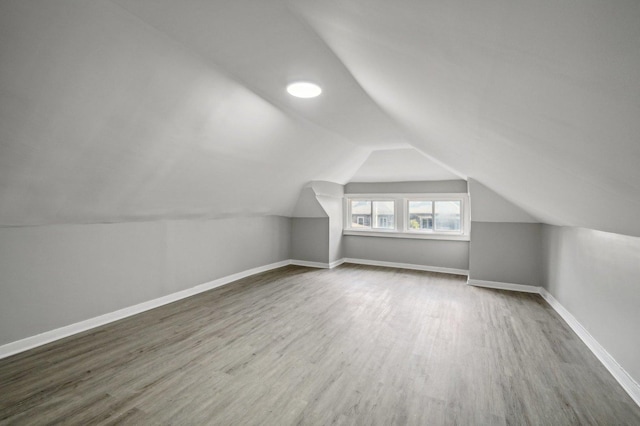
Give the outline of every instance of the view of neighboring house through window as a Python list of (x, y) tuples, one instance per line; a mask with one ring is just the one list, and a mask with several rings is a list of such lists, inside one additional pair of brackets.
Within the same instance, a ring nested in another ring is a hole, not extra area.
[(351, 202), (351, 216), (352, 220), (351, 227), (354, 228), (371, 228), (371, 201), (353, 200)]
[(375, 229), (395, 229), (395, 201), (389, 201), (354, 200), (351, 200), (351, 228), (362, 229), (362, 228)]
[(373, 225), (374, 228), (383, 229), (395, 229), (395, 201), (372, 201), (373, 208), (373, 212), (374, 216)]
[(411, 230), (433, 230), (433, 201), (408, 201), (408, 211), (409, 217), (408, 228)]
[(436, 201), (426, 200), (408, 200), (408, 230), (415, 231), (455, 232), (460, 232), (462, 224), (461, 211), (461, 201), (457, 200)]

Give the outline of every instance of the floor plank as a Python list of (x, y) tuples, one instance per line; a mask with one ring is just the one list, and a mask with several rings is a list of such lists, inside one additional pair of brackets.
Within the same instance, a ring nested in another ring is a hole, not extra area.
[(464, 278), (442, 274), (365, 266), (343, 265), (330, 271), (291, 266), (246, 278), (235, 283), (14, 356), (0, 361), (0, 424), (359, 424), (363, 425), (422, 424), (640, 424), (640, 409), (559, 316), (537, 295), (478, 288), (465, 285)]

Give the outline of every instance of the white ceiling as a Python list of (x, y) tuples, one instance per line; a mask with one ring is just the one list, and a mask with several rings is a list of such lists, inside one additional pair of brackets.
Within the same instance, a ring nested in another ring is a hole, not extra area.
[(402, 149), (380, 150), (373, 151), (351, 178), (350, 182), (394, 182), (413, 181), (436, 180), (459, 180), (461, 177), (452, 172), (442, 165), (424, 155), (414, 148)]
[[(474, 178), (547, 223), (585, 227), (640, 236), (640, 1), (528, 2), (486, 1), (433, 1), (187, 0), (39, 1), (4, 0), (0, 10), (0, 225), (18, 225), (264, 214), (291, 214), (302, 186), (314, 178), (344, 183), (366, 172), (366, 180), (375, 179), (376, 167), (360, 167), (372, 151), (415, 148), (455, 175)], [(289, 97), (284, 89), (288, 82), (300, 79), (318, 81), (325, 91), (319, 99), (302, 100)], [(381, 162), (378, 172), (384, 181), (393, 175)]]

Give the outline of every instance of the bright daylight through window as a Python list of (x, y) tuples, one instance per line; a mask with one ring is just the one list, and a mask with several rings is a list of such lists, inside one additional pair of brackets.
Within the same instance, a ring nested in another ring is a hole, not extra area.
[(374, 195), (347, 195), (345, 205), (346, 215), (344, 234), (353, 235), (389, 236), (407, 238), (468, 239), (469, 230), (468, 203), (468, 194), (376, 194)]
[(351, 200), (351, 227), (362, 229), (395, 229), (395, 202), (392, 200), (379, 201), (365, 200)]
[(441, 201), (423, 201), (425, 200), (416, 201), (408, 200), (408, 229), (411, 231), (438, 231), (445, 232), (460, 231), (462, 226), (461, 207), (461, 200)]

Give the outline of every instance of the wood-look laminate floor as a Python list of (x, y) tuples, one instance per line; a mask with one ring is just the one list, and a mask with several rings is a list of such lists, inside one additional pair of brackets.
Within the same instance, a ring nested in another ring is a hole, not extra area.
[(333, 270), (317, 270), (291, 266), (268, 272), (0, 361), (0, 424), (146, 424), (213, 425), (252, 424), (277, 425), (301, 424), (421, 425), (576, 424), (640, 424), (640, 410), (573, 332), (539, 296), (465, 286), (465, 278), (441, 274), (362, 266), (344, 265)]

